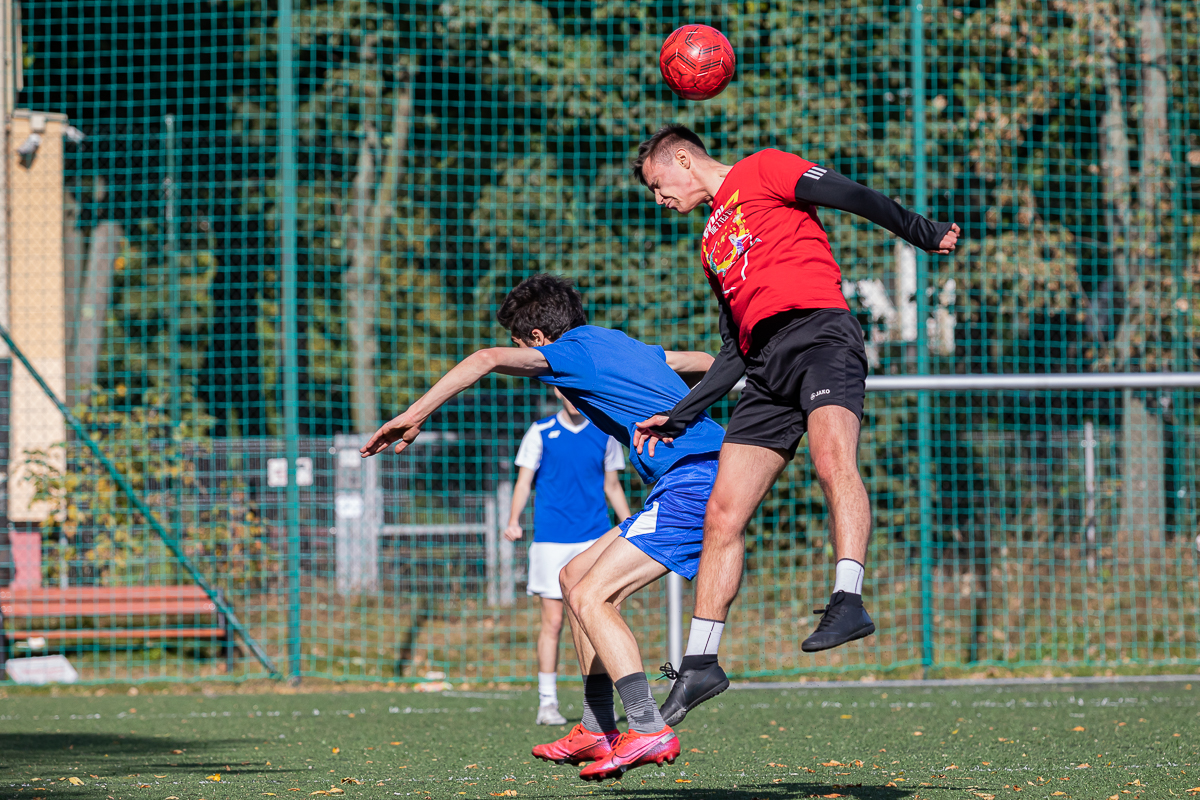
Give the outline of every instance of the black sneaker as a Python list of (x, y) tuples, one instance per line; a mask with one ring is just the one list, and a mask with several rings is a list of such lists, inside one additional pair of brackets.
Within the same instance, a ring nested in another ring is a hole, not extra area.
[(686, 656), (678, 673), (669, 662), (661, 667), (663, 677), (675, 681), (668, 697), (660, 709), (660, 713), (668, 726), (673, 726), (681, 722), (692, 709), (726, 690), (729, 686), (729, 681), (724, 671), (715, 661), (710, 665), (698, 668), (688, 668)]
[(866, 637), (875, 632), (875, 626), (864, 608), (861, 595), (838, 591), (833, 594), (828, 605), (822, 609), (815, 609), (813, 613), (823, 615), (816, 629), (802, 644), (802, 651), (807, 652), (816, 652), (836, 647), (846, 643)]

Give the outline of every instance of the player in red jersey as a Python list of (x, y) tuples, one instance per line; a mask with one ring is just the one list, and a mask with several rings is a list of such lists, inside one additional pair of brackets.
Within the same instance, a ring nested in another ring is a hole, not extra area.
[(837, 560), (834, 590), (815, 631), (801, 645), (806, 653), (827, 649), (870, 635), (876, 629), (862, 604), (862, 583), (871, 522), (871, 506), (857, 466), (857, 454), (867, 363), (861, 328), (841, 292), (841, 273), (816, 210), (818, 206), (849, 211), (872, 221), (922, 249), (942, 255), (954, 251), (961, 229), (954, 223), (937, 223), (906, 210), (885, 196), (801, 157), (773, 149), (759, 151), (729, 166), (712, 158), (694, 131), (672, 124), (642, 143), (632, 170), (660, 204), (683, 215), (706, 203), (711, 209), (701, 242), (701, 264), (720, 305), (721, 352), (703, 380), (673, 408), (641, 423), (634, 444), (639, 450), (672, 440), (696, 415), (729, 392), (744, 374), (747, 382), (731, 418), (720, 456), (718, 476), (708, 503), (691, 633), (675, 684), (661, 712), (668, 724), (677, 724), (690, 709), (729, 686), (717, 659), (717, 647), (730, 605), (738, 592), (743, 567), (745, 526), (807, 433), (810, 453), (829, 511)]

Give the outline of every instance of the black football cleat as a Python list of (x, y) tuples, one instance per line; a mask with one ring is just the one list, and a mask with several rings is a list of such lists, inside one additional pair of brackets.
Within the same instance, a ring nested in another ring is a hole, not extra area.
[(875, 632), (875, 625), (864, 608), (861, 595), (838, 591), (833, 594), (827, 606), (822, 609), (815, 609), (813, 613), (823, 615), (816, 629), (802, 644), (802, 651), (807, 652), (817, 652), (836, 647), (868, 636)]
[(689, 712), (702, 703), (720, 694), (729, 687), (729, 681), (723, 669), (714, 661), (708, 666), (697, 668), (688, 668), (686, 656), (678, 673), (669, 662), (661, 667), (664, 677), (675, 681), (666, 700), (659, 710), (668, 727), (681, 722)]

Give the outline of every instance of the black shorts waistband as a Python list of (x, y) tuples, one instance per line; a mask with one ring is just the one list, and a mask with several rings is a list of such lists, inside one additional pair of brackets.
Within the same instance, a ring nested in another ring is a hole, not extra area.
[(751, 333), (751, 354), (758, 352), (765, 344), (783, 329), (796, 322), (804, 320), (822, 312), (833, 311), (844, 311), (844, 309), (834, 308), (809, 308), (807, 309), (793, 309), (781, 312), (759, 321), (754, 327)]

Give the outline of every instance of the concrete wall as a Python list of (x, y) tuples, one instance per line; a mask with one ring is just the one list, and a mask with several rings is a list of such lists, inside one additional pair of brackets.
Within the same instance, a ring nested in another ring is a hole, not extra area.
[[(10, 118), (7, 149), (8, 217), (8, 316), (12, 338), (59, 397), (65, 396), (65, 353), (63, 217), (64, 209), (63, 160), (63, 133), (68, 121), (64, 115), (44, 114), (17, 109)], [(66, 439), (64, 418), (26, 370), (14, 358), (10, 412), (10, 443), (8, 519), (19, 522), (41, 522), (50, 511), (42, 504), (32, 504), (33, 486), (26, 481), (25, 451), (43, 450), (60, 470), (66, 467), (62, 451), (54, 446)], [(33, 159), (24, 165), (17, 151), (39, 124), (44, 119), (41, 142)]]

